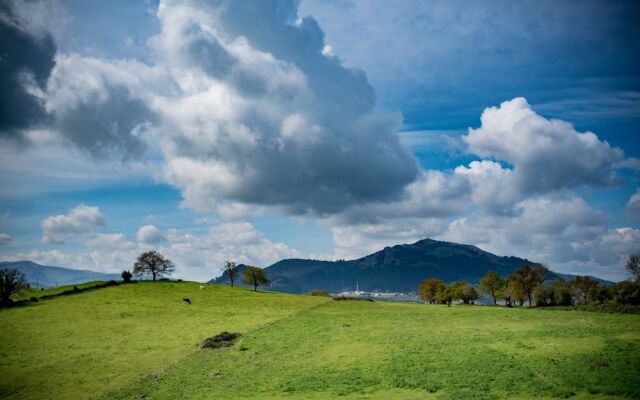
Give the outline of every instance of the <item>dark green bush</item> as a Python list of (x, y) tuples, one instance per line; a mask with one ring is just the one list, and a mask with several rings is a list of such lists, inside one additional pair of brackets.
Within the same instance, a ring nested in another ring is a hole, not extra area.
[(312, 296), (330, 297), (330, 295), (327, 291), (323, 290), (313, 290), (308, 293), (308, 294)]
[(126, 270), (121, 273), (122, 280), (123, 278), (124, 283), (130, 283), (132, 279), (133, 275), (132, 274), (129, 270)]
[(202, 344), (200, 348), (207, 349), (217, 349), (232, 346), (237, 338), (242, 335), (239, 333), (232, 333), (225, 331), (215, 336), (205, 339)]
[(337, 296), (333, 297), (334, 302), (335, 301), (361, 301), (374, 302), (374, 300), (370, 298), (351, 297), (343, 296)]

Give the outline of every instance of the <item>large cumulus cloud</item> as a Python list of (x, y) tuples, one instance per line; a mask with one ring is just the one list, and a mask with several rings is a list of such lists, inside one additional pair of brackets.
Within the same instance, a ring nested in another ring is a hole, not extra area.
[(165, 163), (163, 177), (169, 183), (181, 189), (186, 205), (198, 210), (219, 211), (242, 204), (253, 206), (275, 206), (291, 214), (328, 215), (358, 203), (399, 199), (406, 186), (415, 180), (420, 172), (415, 158), (400, 142), (395, 132), (400, 122), (400, 116), (375, 112), (375, 94), (363, 73), (345, 68), (337, 57), (323, 53), (325, 35), (312, 17), (296, 19), (297, 2), (291, 1), (221, 2), (162, 1), (157, 14), (161, 30), (148, 41), (154, 62), (149, 65), (131, 60), (96, 59), (73, 54), (59, 54), (45, 92), (46, 109), (63, 137), (94, 155), (127, 158), (140, 154), (150, 142), (160, 150)]
[(470, 129), (468, 135), (463, 138), (469, 146), (469, 150), (481, 157), (492, 158), (504, 161), (513, 167), (513, 183), (517, 189), (527, 194), (543, 193), (558, 189), (573, 188), (585, 185), (599, 187), (621, 183), (614, 170), (615, 165), (624, 159), (622, 150), (611, 146), (591, 132), (578, 132), (570, 123), (560, 120), (547, 119), (534, 112), (524, 97), (503, 102), (499, 107), (488, 107), (481, 116), (481, 127), (477, 129)]
[(375, 98), (371, 87), (362, 73), (344, 68), (337, 57), (323, 55), (324, 35), (313, 18), (297, 20), (295, 2), (222, 2), (215, 7), (195, 8), (191, 2), (162, 3), (158, 13), (163, 31), (151, 41), (156, 52), (165, 56), (165, 62), (179, 89), (176, 97), (160, 111), (169, 130), (164, 148), (167, 159), (165, 174), (168, 181), (184, 190), (186, 203), (198, 209), (216, 208), (220, 198), (261, 205), (277, 205), (292, 213), (332, 213), (355, 203), (393, 199), (417, 176), (418, 168), (413, 156), (400, 143), (394, 132), (399, 122), (397, 116), (374, 113)]

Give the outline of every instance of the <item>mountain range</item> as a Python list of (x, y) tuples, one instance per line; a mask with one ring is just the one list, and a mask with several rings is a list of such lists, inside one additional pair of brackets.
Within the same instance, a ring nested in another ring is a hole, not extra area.
[(121, 279), (120, 274), (108, 274), (87, 270), (79, 270), (53, 266), (47, 266), (38, 264), (31, 261), (16, 261), (14, 262), (0, 262), (0, 269), (16, 269), (25, 275), (28, 283), (32, 286), (43, 287), (45, 288), (50, 287), (81, 283), (89, 281), (102, 280), (117, 280)]
[[(413, 293), (421, 281), (428, 278), (438, 278), (448, 283), (462, 279), (476, 285), (489, 270), (496, 271), (500, 276), (504, 277), (512, 273), (524, 264), (535, 265), (533, 261), (516, 257), (500, 256), (484, 251), (475, 246), (427, 239), (411, 244), (396, 245), (355, 260), (325, 261), (305, 259), (287, 259), (279, 261), (265, 269), (271, 282), (269, 290), (293, 293), (303, 293), (317, 289), (325, 290), (334, 293), (345, 291), (360, 290), (372, 292), (390, 292)], [(572, 275), (558, 274), (548, 270), (547, 278), (551, 280), (558, 279), (571, 279)], [(217, 283), (229, 283), (227, 272), (211, 281)], [(238, 271), (244, 269), (246, 265), (238, 265)]]

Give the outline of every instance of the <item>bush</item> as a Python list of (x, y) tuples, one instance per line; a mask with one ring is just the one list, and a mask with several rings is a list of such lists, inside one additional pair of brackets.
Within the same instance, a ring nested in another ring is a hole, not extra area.
[(640, 282), (627, 281), (623, 281), (615, 284), (613, 288), (614, 296), (615, 301), (620, 304), (631, 305), (640, 305)]
[(308, 293), (308, 294), (312, 296), (330, 297), (330, 295), (327, 291), (323, 290), (313, 290)]
[(351, 297), (341, 296), (337, 296), (333, 297), (333, 300), (338, 301), (361, 301), (374, 302), (374, 300), (370, 298)]
[(205, 339), (202, 344), (200, 348), (207, 349), (216, 349), (221, 348), (228, 347), (232, 346), (237, 338), (242, 335), (239, 333), (232, 333), (225, 331), (215, 336)]
[(126, 270), (122, 272), (121, 276), (125, 284), (126, 283), (130, 283), (132, 279), (133, 275), (132, 274), (129, 270)]

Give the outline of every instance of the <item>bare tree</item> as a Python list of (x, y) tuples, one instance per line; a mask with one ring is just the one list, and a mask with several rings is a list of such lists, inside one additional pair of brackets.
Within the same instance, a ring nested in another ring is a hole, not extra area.
[(237, 274), (236, 263), (232, 261), (227, 260), (225, 263), (224, 269), (227, 274), (230, 281), (230, 285), (233, 287), (234, 286), (234, 282), (237, 276)]
[(154, 282), (157, 276), (170, 275), (175, 269), (175, 265), (168, 259), (163, 256), (158, 252), (153, 250), (142, 253), (137, 259), (134, 265), (133, 274), (138, 275), (144, 275), (151, 274), (153, 278)]

